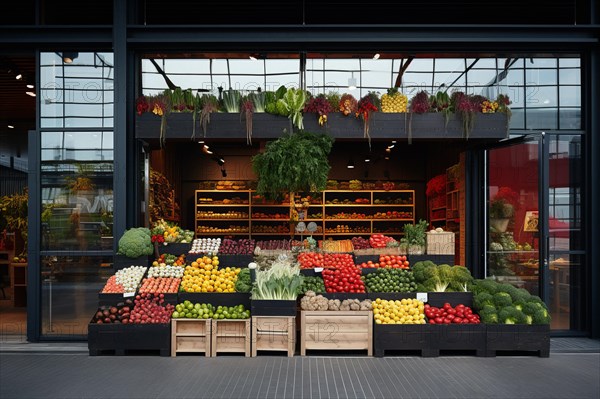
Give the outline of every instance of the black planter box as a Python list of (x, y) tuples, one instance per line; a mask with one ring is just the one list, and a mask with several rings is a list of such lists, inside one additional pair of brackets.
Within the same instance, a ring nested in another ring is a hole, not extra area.
[(422, 255), (407, 255), (407, 259), (411, 266), (420, 261), (424, 261), (429, 260), (438, 265), (443, 264), (447, 264), (453, 267), (454, 263), (455, 257), (454, 255), (434, 255), (424, 254)]
[(178, 295), (178, 304), (188, 300), (193, 303), (203, 303), (210, 304), (214, 306), (225, 306), (232, 307), (230, 306), (244, 305), (245, 309), (250, 309), (250, 293), (188, 293), (180, 292)]
[(322, 272), (320, 271), (316, 272), (314, 268), (309, 268), (311, 269), (301, 269), (300, 272), (301, 275), (309, 277), (313, 277), (317, 276), (322, 277)]
[(497, 352), (535, 352), (541, 357), (549, 357), (550, 351), (550, 340), (549, 335), (550, 329), (549, 325), (487, 325), (486, 356), (496, 356)]
[(251, 300), (251, 316), (297, 316), (297, 300)]
[(355, 255), (355, 264), (357, 264), (357, 265), (371, 261), (374, 263), (378, 263), (380, 255)]
[(132, 266), (143, 266), (148, 267), (153, 260), (153, 256), (146, 256), (146, 255), (136, 258), (130, 258), (123, 255), (116, 254), (114, 255), (113, 266), (114, 270), (116, 271)]
[(470, 132), (469, 139), (499, 139), (508, 138), (509, 134), (509, 120), (507, 114), (503, 113), (492, 113), (488, 114), (478, 113), (475, 116), (473, 132)]
[(416, 293), (384, 293), (370, 292), (366, 295), (369, 299), (374, 300), (378, 298), (385, 300), (394, 300), (409, 299), (416, 298)]
[(373, 329), (373, 340), (374, 353), (376, 357), (383, 357), (386, 351), (419, 351), (423, 357), (433, 357), (438, 356), (439, 351), (435, 349), (435, 342), (437, 338), (436, 329), (432, 328), (434, 326), (429, 324), (413, 325), (385, 324), (374, 324)]
[(90, 323), (88, 326), (88, 347), (90, 356), (94, 356), (99, 355), (106, 351), (114, 352), (115, 355), (125, 355), (130, 353), (130, 351), (159, 351), (161, 356), (170, 356), (171, 336), (171, 328), (170, 323), (160, 324), (102, 324)]
[(191, 243), (169, 243), (167, 244), (158, 244), (158, 250), (159, 254), (169, 254), (178, 256), (184, 254), (187, 258), (188, 253), (191, 249)]
[(486, 326), (482, 324), (438, 324), (429, 326), (436, 337), (432, 344), (432, 349), (438, 353), (441, 351), (475, 351), (476, 356), (487, 356), (486, 347), (487, 343)]
[(364, 276), (368, 275), (369, 274), (377, 272), (380, 268), (362, 268), (361, 271), (361, 275)]
[(236, 255), (222, 254), (218, 254), (219, 262), (219, 267), (232, 267), (247, 268), (249, 263), (254, 261), (253, 255)]
[(124, 296), (124, 294), (118, 293), (98, 293), (98, 302), (100, 306), (116, 306), (117, 304), (125, 302), (125, 300), (130, 299), (133, 301), (135, 299), (135, 295), (131, 296)]
[(439, 307), (443, 306), (446, 302), (450, 303), (453, 307), (462, 304), (469, 307), (473, 306), (473, 292), (428, 292), (428, 300), (427, 302), (430, 306)]

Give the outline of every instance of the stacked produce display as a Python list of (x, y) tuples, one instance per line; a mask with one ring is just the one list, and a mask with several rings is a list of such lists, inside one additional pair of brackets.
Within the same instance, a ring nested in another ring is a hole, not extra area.
[[(132, 266), (121, 269), (109, 278), (100, 295), (122, 295), (114, 304), (100, 307), (92, 318), (92, 324), (166, 324), (170, 319), (231, 320), (249, 320), (256, 305), (257, 317), (281, 310), (288, 317), (297, 314), (296, 298), (300, 312), (316, 312), (307, 321), (313, 328), (320, 321), (317, 311), (338, 312), (341, 323), (362, 323), (369, 319), (372, 323), (375, 352), (380, 355), (390, 349), (419, 349), (423, 355), (436, 354), (441, 350), (477, 349), (477, 353), (493, 354), (506, 347), (494, 345), (494, 339), (502, 339), (507, 331), (490, 329), (495, 326), (540, 326), (531, 334), (540, 334), (541, 347), (532, 349), (545, 356), (545, 339), (550, 319), (547, 307), (539, 298), (520, 288), (490, 280), (474, 280), (467, 267), (423, 261), (410, 263), (410, 256), (382, 253), (356, 265), (354, 251), (396, 249), (397, 240), (381, 235), (373, 235), (368, 239), (357, 237), (347, 240), (303, 241), (279, 240), (257, 241), (248, 239), (206, 238), (192, 240), (188, 254), (162, 254), (149, 266)], [(247, 263), (235, 267), (223, 267), (218, 254), (224, 257), (248, 256), (257, 262), (255, 283)], [(420, 333), (429, 338), (419, 343), (409, 340), (394, 347), (398, 334), (419, 332), (402, 328), (422, 328)], [(129, 232), (131, 241), (149, 238), (148, 231), (132, 228)], [(287, 309), (268, 305), (269, 301), (293, 304)], [(451, 341), (446, 347), (445, 338), (464, 333), (465, 337)], [(132, 245), (123, 241), (124, 251), (136, 251)], [(350, 311), (355, 311), (356, 319), (345, 319)], [(472, 328), (463, 330), (434, 330), (441, 328)], [(180, 333), (177, 338), (183, 343), (186, 337)], [(306, 348), (311, 348), (310, 337), (304, 337), (308, 341)], [(122, 294), (133, 296), (133, 300), (124, 298)], [(370, 312), (367, 320), (362, 312)], [(222, 298), (206, 296), (221, 294)]]

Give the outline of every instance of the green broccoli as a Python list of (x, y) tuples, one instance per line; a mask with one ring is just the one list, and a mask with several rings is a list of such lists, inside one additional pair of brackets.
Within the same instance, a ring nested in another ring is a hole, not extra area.
[(437, 265), (432, 262), (427, 260), (428, 261), (421, 261), (414, 264), (411, 268), (413, 275), (415, 279), (415, 282), (419, 283), (423, 283), (427, 280), (437, 275)]
[(478, 310), (482, 309), (487, 305), (495, 306), (494, 305), (495, 303), (492, 295), (486, 292), (483, 292), (479, 294), (475, 294), (473, 302), (474, 308)]
[(509, 294), (504, 292), (497, 292), (497, 293), (493, 295), (493, 297), (494, 303), (497, 309), (500, 309), (507, 306), (511, 306), (512, 304), (512, 300)]
[(483, 324), (497, 324), (498, 322), (498, 315), (495, 308), (493, 306), (487, 305), (484, 308), (479, 311), (479, 315)]
[(521, 290), (510, 284), (509, 284), (503, 283), (505, 284), (499, 284), (498, 287), (498, 292), (504, 292), (509, 294), (510, 295), (513, 302), (520, 300), (524, 300), (526, 301), (529, 297), (530, 296), (529, 292), (525, 290)]
[(498, 283), (493, 280), (489, 279), (477, 279), (479, 280), (475, 280), (475, 285), (473, 291), (474, 293), (485, 292), (489, 293), (493, 295), (497, 292)]
[(151, 241), (151, 231), (147, 228), (140, 227), (138, 228), (132, 228), (126, 231), (119, 240), (118, 245), (118, 254), (124, 255), (130, 258), (136, 258), (145, 255), (152, 255), (154, 251), (154, 247)]
[(503, 308), (498, 312), (498, 319), (500, 323), (505, 324), (527, 324), (527, 318), (524, 313), (512, 306), (507, 306)]
[(533, 300), (528, 302), (523, 305), (523, 313), (532, 318), (532, 324), (549, 324), (551, 320), (550, 316), (546, 307), (544, 303)]
[(454, 265), (456, 266), (452, 266), (452, 280), (450, 284), (450, 288), (454, 291), (459, 292), (468, 292), (468, 285), (474, 280), (470, 272), (466, 267), (458, 265)]
[(239, 273), (235, 285), (235, 291), (241, 293), (249, 293), (252, 289), (252, 285), (250, 273), (250, 269), (246, 268), (242, 268)]

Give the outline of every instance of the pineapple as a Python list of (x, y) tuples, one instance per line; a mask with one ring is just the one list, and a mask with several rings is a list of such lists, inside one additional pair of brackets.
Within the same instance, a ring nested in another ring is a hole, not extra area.
[(398, 93), (398, 88), (391, 88), (387, 90), (387, 94), (382, 95), (381, 102), (381, 106), (382, 112), (387, 113), (403, 113), (407, 112), (407, 108), (408, 100), (407, 96), (399, 92)]

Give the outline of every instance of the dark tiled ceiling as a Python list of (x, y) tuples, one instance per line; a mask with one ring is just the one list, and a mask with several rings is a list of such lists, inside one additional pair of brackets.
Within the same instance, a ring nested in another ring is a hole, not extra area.
[[(26, 94), (26, 91), (36, 91), (25, 86), (28, 84), (35, 84), (35, 61), (34, 52), (14, 55), (0, 55), (0, 131), (6, 131), (8, 123), (16, 127), (15, 131), (24, 131), (35, 127), (35, 98)], [(23, 76), (21, 80), (17, 80), (16, 77), (19, 72)]]

